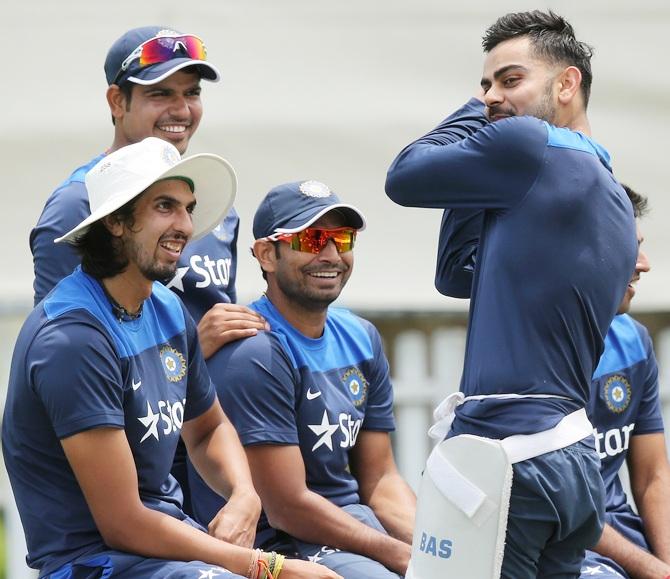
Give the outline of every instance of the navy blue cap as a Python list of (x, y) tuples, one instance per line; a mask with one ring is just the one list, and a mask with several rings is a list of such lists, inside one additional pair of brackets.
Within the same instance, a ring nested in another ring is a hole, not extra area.
[(219, 80), (220, 76), (218, 71), (213, 65), (206, 61), (193, 59), (184, 53), (176, 53), (175, 57), (165, 62), (149, 65), (142, 67), (138, 58), (128, 63), (126, 70), (123, 70), (123, 64), (133, 52), (143, 43), (155, 37), (166, 36), (178, 36), (183, 34), (172, 29), (160, 26), (148, 26), (129, 30), (116, 41), (108, 51), (104, 67), (106, 77), (108, 85), (115, 84), (120, 85), (129, 81), (137, 84), (148, 85), (158, 83), (179, 70), (189, 66), (196, 66), (201, 78), (215, 82)]
[(337, 210), (347, 219), (347, 225), (358, 230), (364, 230), (366, 223), (365, 216), (354, 206), (342, 203), (336, 194), (329, 189), (325, 184), (312, 180), (288, 183), (280, 185), (270, 190), (260, 204), (255, 214), (253, 224), (253, 234), (255, 239), (261, 239), (277, 233), (294, 233), (304, 230), (329, 211)]

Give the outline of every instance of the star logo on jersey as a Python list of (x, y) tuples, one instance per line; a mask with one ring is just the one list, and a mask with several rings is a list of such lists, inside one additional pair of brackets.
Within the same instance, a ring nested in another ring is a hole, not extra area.
[(620, 414), (627, 408), (630, 403), (631, 397), (631, 387), (626, 377), (616, 374), (607, 379), (604, 385), (603, 390), (605, 401), (609, 410), (615, 413)]
[(182, 354), (174, 348), (170, 346), (164, 346), (159, 353), (166, 376), (170, 382), (178, 382), (185, 376), (186, 370), (186, 363)]
[(355, 367), (352, 367), (343, 374), (342, 379), (348, 390), (356, 407), (363, 405), (367, 397), (369, 383), (359, 369)]
[(221, 576), (221, 573), (225, 573), (226, 571), (225, 569), (218, 567), (215, 569), (206, 569), (208, 570), (198, 569), (200, 573), (198, 579), (211, 579)]
[(147, 401), (147, 412), (146, 416), (142, 417), (138, 417), (138, 419), (147, 429), (146, 433), (143, 436), (140, 441), (140, 443), (144, 442), (148, 437), (153, 436), (157, 440), (159, 440), (158, 431), (157, 427), (160, 414), (154, 413), (149, 401)]
[(312, 448), (312, 452), (324, 445), (328, 447), (330, 451), (333, 451), (332, 437), (338, 428), (338, 424), (330, 424), (328, 418), (327, 412), (325, 409), (324, 411), (321, 424), (317, 425), (308, 425), (308, 428), (318, 436), (318, 439)]
[(175, 288), (183, 293), (184, 291), (183, 279), (189, 270), (189, 266), (182, 267), (178, 267), (175, 275), (166, 286), (169, 289)]
[(601, 575), (605, 573), (602, 571), (600, 564), (595, 566), (588, 566), (584, 568), (581, 572), (582, 577), (583, 576), (592, 576)]

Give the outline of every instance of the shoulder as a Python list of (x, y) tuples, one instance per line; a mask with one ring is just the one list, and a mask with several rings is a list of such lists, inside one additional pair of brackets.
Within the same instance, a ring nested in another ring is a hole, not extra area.
[(250, 370), (252, 366), (260, 366), (271, 370), (280, 366), (285, 367), (295, 367), (296, 365), (288, 349), (284, 347), (280, 336), (272, 332), (260, 331), (255, 335), (226, 344), (207, 360), (207, 366), (212, 376), (221, 375), (222, 371), (227, 373), (236, 372), (245, 372)]
[(367, 357), (372, 357), (381, 347), (381, 338), (377, 329), (370, 321), (355, 314), (348, 309), (337, 307), (329, 307), (328, 312), (327, 325), (333, 336), (341, 342), (348, 344), (348, 348), (357, 348), (366, 352)]
[(614, 317), (612, 322), (608, 331), (608, 336), (611, 335), (631, 350), (645, 346), (651, 343), (651, 339), (647, 328), (628, 314), (621, 314)]
[(104, 156), (104, 153), (95, 157), (82, 166), (76, 168), (63, 182), (59, 184), (51, 195), (47, 203), (47, 206), (56, 202), (61, 203), (71, 203), (84, 202), (88, 204), (88, 196), (85, 184), (85, 177), (92, 167), (96, 165)]
[(652, 356), (652, 346), (650, 337), (646, 328), (627, 314), (616, 315), (611, 324), (605, 338), (604, 349), (593, 377), (595, 379), (605, 375), (634, 365), (647, 360)]
[(372, 322), (360, 316), (345, 308), (339, 307), (330, 307), (328, 310), (328, 321), (332, 324), (355, 333), (364, 332), (369, 335), (378, 335), (378, 331)]

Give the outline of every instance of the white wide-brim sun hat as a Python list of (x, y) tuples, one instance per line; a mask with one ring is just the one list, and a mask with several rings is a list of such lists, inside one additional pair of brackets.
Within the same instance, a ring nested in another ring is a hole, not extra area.
[(73, 243), (86, 233), (92, 224), (115, 211), (140, 194), (157, 181), (172, 178), (185, 178), (192, 182), (197, 206), (192, 215), (193, 230), (192, 239), (196, 239), (208, 233), (220, 223), (233, 204), (237, 187), (236, 174), (230, 163), (218, 155), (206, 153), (198, 154), (182, 159), (177, 149), (172, 144), (155, 137), (149, 137), (140, 142), (123, 147), (102, 158), (86, 175), (85, 180), (91, 212), (90, 216), (64, 235), (54, 240), (56, 243), (64, 241)]

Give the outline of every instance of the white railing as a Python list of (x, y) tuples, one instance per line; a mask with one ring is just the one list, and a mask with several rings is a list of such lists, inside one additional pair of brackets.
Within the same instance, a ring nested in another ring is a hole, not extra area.
[[(437, 318), (432, 320), (428, 329), (424, 323), (419, 328), (393, 332), (391, 337), (384, 336), (392, 364), (396, 406), (397, 430), (394, 436), (395, 453), (400, 471), (413, 488), (417, 489), (425, 461), (432, 445), (426, 434), (431, 422), (433, 408), (448, 394), (458, 389), (464, 352), (465, 332), (462, 321), (455, 325), (453, 317), (441, 320), (437, 313)], [(5, 515), (7, 546), (7, 577), (13, 579), (33, 579), (37, 575), (25, 565), (25, 545), (22, 531), (3, 467), (0, 479), (0, 505)], [(4, 394), (14, 341), (22, 320), (24, 312), (0, 315), (0, 334), (3, 338), (0, 347), (0, 405), (4, 405)], [(655, 346), (661, 372), (660, 379), (665, 424), (670, 424), (670, 327), (666, 327), (655, 334)], [(414, 325), (409, 318), (393, 314), (393, 325), (400, 328)], [(384, 313), (371, 316), (377, 321), (384, 319)]]

